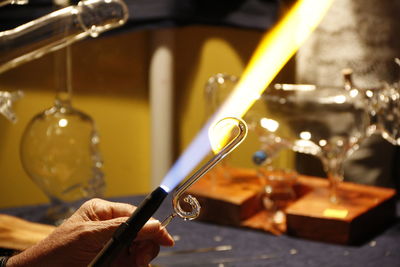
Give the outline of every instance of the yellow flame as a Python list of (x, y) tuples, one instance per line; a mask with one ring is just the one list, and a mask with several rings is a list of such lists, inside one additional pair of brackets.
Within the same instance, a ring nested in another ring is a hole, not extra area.
[[(265, 34), (253, 55), (243, 74), (229, 97), (222, 106), (215, 117), (214, 122), (218, 121), (224, 117), (243, 117), (253, 104), (262, 94), (267, 87), (287, 62), (295, 53), (317, 26), (334, 0), (299, 0), (277, 24), (275, 27)], [(210, 141), (214, 144), (217, 142), (224, 143), (225, 138), (220, 139), (220, 141)]]

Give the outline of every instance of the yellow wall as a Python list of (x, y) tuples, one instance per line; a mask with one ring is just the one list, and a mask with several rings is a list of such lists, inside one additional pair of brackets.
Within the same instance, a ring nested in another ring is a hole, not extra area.
[[(73, 93), (73, 105), (88, 114), (95, 120), (101, 139), (100, 147), (104, 160), (104, 170), (107, 183), (106, 196), (116, 196), (145, 193), (150, 189), (150, 122), (148, 90), (147, 85), (149, 57), (149, 32), (132, 32), (91, 40), (87, 40), (73, 45), (73, 66), (74, 70)], [(176, 156), (188, 145), (204, 121), (204, 110), (203, 87), (208, 77), (219, 72), (223, 72), (240, 76), (246, 63), (249, 59), (262, 34), (257, 31), (211, 27), (188, 27), (176, 29), (176, 96), (175, 100), (177, 129), (176, 134)], [(14, 206), (47, 202), (47, 198), (33, 183), (24, 172), (19, 160), (19, 144), (21, 135), (29, 120), (36, 114), (52, 105), (55, 92), (54, 88), (53, 55), (49, 55), (0, 75), (0, 89), (12, 91), (18, 89), (24, 90), (26, 96), (15, 104), (15, 110), (19, 118), (18, 124), (13, 125), (0, 115), (0, 207)], [(251, 155), (259, 145), (251, 135), (232, 157), (232, 162), (239, 166), (252, 167)]]
[[(177, 96), (177, 118), (180, 123), (180, 127), (178, 135), (180, 139), (179, 146), (180, 151), (187, 146), (205, 121), (205, 115), (204, 86), (209, 77), (217, 73), (225, 73), (240, 76), (244, 68), (261, 37), (261, 33), (258, 31), (231, 29), (217, 28), (192, 27), (182, 29), (177, 36), (177, 49), (179, 58), (177, 62), (176, 81), (179, 93)], [(255, 138), (247, 138), (244, 142), (230, 157), (229, 161), (238, 166), (252, 166), (251, 161), (251, 155), (255, 142)]]
[[(104, 159), (104, 170), (107, 183), (107, 196), (125, 195), (148, 192), (150, 183), (149, 148), (149, 112), (147, 82), (148, 49), (146, 32), (120, 35), (81, 42), (74, 45), (72, 50), (74, 75), (72, 104), (77, 108), (88, 114), (94, 119), (101, 138), (100, 148)], [(22, 133), (28, 122), (34, 115), (51, 106), (53, 102), (55, 93), (53, 77), (53, 55), (46, 56), (0, 75), (0, 89), (9, 90), (22, 89), (25, 93), (25, 97), (16, 103), (15, 110), (19, 119), (18, 123), (14, 125), (8, 122), (4, 117), (0, 115), (0, 207), (40, 203), (46, 202), (47, 198), (33, 183), (23, 171), (19, 158), (19, 144)]]
[[(181, 151), (189, 144), (201, 127), (205, 119), (205, 109), (206, 105), (204, 97), (204, 86), (209, 77), (217, 73), (225, 73), (240, 76), (261, 38), (263, 34), (259, 31), (234, 29), (229, 28), (192, 27), (181, 29), (177, 36), (177, 47), (178, 55), (176, 75), (177, 93), (176, 99), (177, 107), (177, 119), (180, 126), (178, 134), (179, 151)], [(254, 133), (250, 132), (245, 140), (229, 157), (229, 163), (237, 167), (253, 168), (252, 157), (253, 153), (260, 148), (257, 137)], [(284, 152), (275, 160), (274, 166), (283, 167), (293, 167), (293, 154), (289, 152)], [(293, 64), (291, 61), (286, 68), (276, 77), (275, 81), (293, 82)]]

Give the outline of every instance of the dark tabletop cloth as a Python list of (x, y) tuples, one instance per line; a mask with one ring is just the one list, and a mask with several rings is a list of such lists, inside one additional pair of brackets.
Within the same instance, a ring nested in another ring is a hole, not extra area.
[[(179, 239), (173, 248), (162, 248), (162, 252), (173, 250), (179, 251), (200, 248), (206, 248), (224, 245), (229, 245), (233, 248), (228, 251), (193, 253), (185, 253), (166, 256), (161, 255), (152, 262), (158, 266), (252, 266), (270, 266), (317, 267), (337, 266), (343, 267), (347, 266), (355, 267), (359, 266), (366, 267), (391, 267), (400, 266), (400, 222), (399, 217), (400, 205), (397, 205), (397, 222), (377, 236), (358, 246), (346, 246), (299, 239), (284, 235), (280, 236), (274, 236), (267, 233), (252, 230), (222, 226), (195, 221), (186, 221), (176, 218), (168, 225), (168, 229), (171, 234)], [(1, 209), (0, 212), (18, 216), (33, 221), (40, 221), (47, 207), (45, 205)], [(163, 220), (172, 210), (171, 200), (167, 198), (155, 215), (156, 219)], [(143, 198), (142, 196), (115, 198), (111, 200), (138, 205)]]
[[(247, 28), (263, 30), (270, 28), (277, 19), (279, 4), (279, 0), (124, 0), (128, 6), (130, 15), (128, 23), (116, 31), (127, 30), (147, 29), (174, 26), (179, 26), (196, 24), (225, 26)], [(51, 12), (54, 8), (51, 0), (29, 0), (29, 4), (21, 6), (8, 5), (0, 8), (0, 30), (8, 29), (37, 18)]]

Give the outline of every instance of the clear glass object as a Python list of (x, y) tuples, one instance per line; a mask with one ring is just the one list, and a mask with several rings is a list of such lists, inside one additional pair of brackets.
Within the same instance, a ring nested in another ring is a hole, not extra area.
[(286, 167), (282, 168), (275, 161), (281, 153), (281, 151), (291, 149), (291, 145), (289, 141), (284, 139), (273, 132), (279, 127), (279, 123), (271, 120), (266, 117), (267, 111), (265, 103), (261, 100), (256, 102), (246, 116), (246, 119), (249, 125), (250, 130), (254, 132), (258, 138), (260, 149), (253, 154), (252, 160), (256, 167), (258, 176), (262, 185), (262, 189), (260, 193), (261, 202), (268, 214), (268, 218), (273, 226), (284, 226), (286, 222), (285, 208), (297, 198), (294, 188), (298, 175), (296, 171)]
[[(79, 2), (76, 6), (72, 5), (58, 10), (32, 21), (12, 29), (0, 32), (0, 74), (8, 70), (40, 57), (51, 52), (56, 51), (88, 36), (96, 37), (103, 32), (123, 25), (128, 20), (128, 9), (125, 3), (121, 0), (88, 0)], [(12, 103), (23, 95), (21, 91), (14, 92), (0, 91), (0, 113), (12, 122), (16, 122), (16, 116), (12, 109)], [(9, 4), (27, 4), (28, 1), (22, 0), (1, 0), (0, 7)]]
[(85, 199), (102, 196), (105, 189), (105, 183), (102, 170), (102, 158), (98, 147), (99, 143), (99, 137), (93, 119), (88, 115), (73, 107), (71, 101), (71, 61), (69, 47), (57, 53), (55, 65), (57, 72), (57, 92), (54, 105), (33, 117), (26, 128), (22, 137), (20, 149), (20, 154), (23, 167), (31, 178), (49, 198), (52, 204), (48, 212), (49, 220), (56, 223), (68, 217), (74, 210), (75, 202)]
[[(238, 146), (244, 140), (247, 135), (247, 131), (248, 131), (246, 123), (242, 120), (238, 118), (229, 117), (221, 120), (211, 127), (209, 135), (210, 135), (210, 139), (219, 140), (226, 139), (223, 143), (218, 142), (218, 150), (212, 149), (217, 153), (197, 170), (192, 176), (187, 179), (174, 191), (172, 199), (173, 212), (162, 222), (162, 226), (165, 227), (177, 216), (185, 220), (193, 220), (199, 216), (201, 207), (196, 198), (185, 193), (186, 190), (215, 166)], [(181, 205), (181, 200), (190, 206), (185, 209)], [(213, 140), (210, 140), (211, 145), (213, 148)], [(220, 138), (224, 136), (228, 138)]]
[(400, 145), (400, 87), (399, 83), (389, 84), (385, 83), (382, 87), (374, 90), (367, 90), (364, 92), (370, 104), (369, 103), (371, 117), (373, 122), (371, 130), (379, 134), (389, 142), (394, 145)]
[(19, 99), (23, 96), (23, 92), (19, 90), (18, 91), (12, 92), (4, 91), (0, 91), (0, 114), (4, 115), (8, 120), (14, 123), (18, 120), (15, 113), (12, 108), (15, 101)]
[(96, 37), (103, 32), (123, 25), (128, 20), (128, 10), (126, 4), (121, 0), (86, 0), (80, 2), (76, 5), (72, 5), (55, 11), (49, 14), (27, 23), (12, 29), (0, 32), (0, 73), (4, 72), (21, 64), (40, 57), (50, 52), (55, 51), (66, 46), (89, 36)]
[[(383, 81), (381, 86), (374, 88), (367, 89), (363, 88), (354, 88), (351, 77), (352, 73), (352, 69), (345, 69), (343, 73), (345, 80), (345, 89), (349, 91), (357, 90), (363, 96), (366, 110), (370, 117), (370, 125), (367, 129), (367, 135), (375, 134), (379, 134), (390, 143), (394, 145), (400, 145), (400, 86), (399, 82), (391, 84)], [(395, 61), (399, 66), (400, 60), (396, 57)]]
[(365, 98), (355, 89), (347, 90), (343, 88), (323, 87), (318, 87), (310, 85), (276, 84), (259, 100), (264, 102), (270, 112), (268, 118), (261, 118), (265, 122), (260, 122), (264, 129), (284, 141), (286, 145), (296, 152), (311, 154), (320, 158), (330, 181), (330, 200), (335, 203), (339, 201), (338, 188), (339, 184), (343, 179), (343, 161), (357, 148), (359, 144), (367, 135), (370, 124), (370, 117), (366, 108)]
[(35, 116), (26, 128), (22, 138), (20, 150), (22, 165), (30, 177), (49, 198), (52, 204), (48, 214), (50, 220), (56, 222), (69, 216), (74, 210), (73, 203), (83, 199), (102, 195), (105, 188), (102, 170), (102, 160), (98, 148), (99, 139), (91, 118), (87, 115), (69, 105), (64, 104), (60, 105), (56, 103), (54, 106)]
[[(260, 179), (262, 185), (261, 198), (262, 205), (269, 214), (272, 223), (276, 225), (283, 224), (285, 223), (285, 208), (296, 199), (297, 196), (294, 187), (296, 183), (298, 174), (295, 170), (284, 168), (276, 168), (272, 166), (273, 158), (283, 149), (290, 149), (290, 146), (286, 146), (281, 142), (284, 141), (271, 135), (271, 142), (265, 143), (261, 143), (261, 147), (264, 148), (255, 152), (253, 156), (253, 161), (257, 168), (257, 174)], [(264, 134), (266, 135), (261, 134), (263, 138), (268, 138), (269, 134)], [(276, 140), (275, 144), (272, 140)]]
[(24, 5), (28, 3), (28, 0), (0, 0), (0, 7), (10, 4), (17, 5)]
[[(232, 92), (235, 85), (238, 80), (238, 77), (228, 74), (222, 73), (218, 73), (211, 76), (207, 81), (204, 87), (204, 95), (206, 107), (205, 108), (205, 119), (207, 120), (214, 114), (229, 95)], [(229, 157), (227, 157), (214, 169), (214, 173), (211, 175), (219, 175), (226, 178), (231, 178), (230, 168), (229, 161)]]
[[(73, 107), (71, 102), (72, 82), (70, 46), (55, 55), (56, 82), (57, 92), (55, 101), (53, 106), (38, 114), (30, 121), (22, 137), (20, 150), (22, 164), (25, 170), (31, 178), (45, 193), (51, 201), (51, 206), (48, 212), (48, 219), (57, 224), (70, 215), (74, 210), (76, 202), (89, 198), (102, 196), (105, 189), (105, 183), (102, 168), (102, 159), (98, 148), (99, 136), (96, 130), (93, 119), (88, 115)], [(72, 27), (70, 22), (76, 20), (76, 17), (64, 16), (66, 9), (59, 9), (61, 16), (60, 20), (53, 21), (49, 24), (56, 28), (59, 35), (56, 39), (64, 40), (62, 46), (69, 42), (64, 37), (67, 37), (69, 41)], [(117, 17), (120, 23), (120, 13), (110, 14), (106, 6), (97, 6), (99, 13), (104, 12), (106, 22), (97, 30), (98, 25), (84, 32), (95, 36), (104, 29), (111, 29), (110, 18)], [(82, 6), (91, 2), (89, 1), (81, 2), (80, 10), (85, 10)], [(76, 14), (76, 9), (70, 9), (71, 14)], [(29, 59), (24, 54), (22, 60)], [(47, 53), (51, 50), (41, 50)], [(84, 18), (80, 17), (81, 24)], [(18, 62), (21, 57), (16, 57)], [(37, 49), (32, 53), (38, 53)], [(49, 23), (48, 18), (45, 23)]]

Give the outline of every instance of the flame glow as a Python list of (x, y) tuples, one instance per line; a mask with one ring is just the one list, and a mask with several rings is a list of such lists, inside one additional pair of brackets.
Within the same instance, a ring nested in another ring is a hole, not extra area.
[(297, 2), (285, 17), (269, 32), (264, 36), (232, 93), (222, 106), (216, 119), (220, 119), (225, 116), (242, 117), (258, 98), (287, 62), (296, 52), (300, 46), (317, 26), (334, 0), (303, 0)]
[[(169, 188), (173, 188), (182, 181), (211, 150), (209, 142), (207, 138), (209, 126), (226, 117), (235, 117), (242, 118), (271, 82), (287, 62), (293, 56), (300, 46), (317, 26), (334, 0), (298, 0), (285, 16), (273, 29), (265, 34), (240, 79), (231, 94), (208, 123), (203, 128), (167, 174), (162, 183)], [(221, 137), (219, 141), (212, 140), (214, 147), (217, 142), (224, 143), (226, 139)]]
[(238, 133), (239, 121), (233, 118), (226, 118), (209, 128), (209, 133), (208, 133), (210, 144), (212, 151), (216, 154), (222, 150)]

